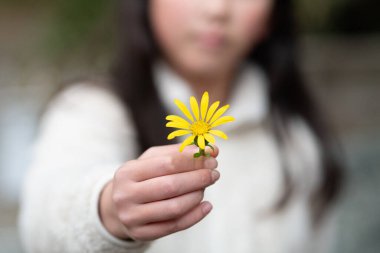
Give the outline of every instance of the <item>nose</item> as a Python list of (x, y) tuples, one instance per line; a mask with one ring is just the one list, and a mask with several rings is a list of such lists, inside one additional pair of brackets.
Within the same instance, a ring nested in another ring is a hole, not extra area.
[(205, 15), (209, 18), (213, 20), (224, 21), (228, 19), (229, 15), (229, 5), (231, 1), (232, 0), (204, 0), (206, 1), (202, 1), (203, 8)]

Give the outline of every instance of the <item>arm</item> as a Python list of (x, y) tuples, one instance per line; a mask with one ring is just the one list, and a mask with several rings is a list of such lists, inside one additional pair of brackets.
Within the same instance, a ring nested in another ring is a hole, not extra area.
[(20, 217), (21, 238), (26, 250), (32, 252), (142, 252), (148, 244), (127, 241), (119, 239), (110, 234), (103, 226), (98, 215), (98, 201), (100, 193), (108, 181), (112, 179), (114, 172), (126, 160), (134, 158), (135, 152), (134, 133), (128, 118), (122, 107), (114, 97), (103, 89), (83, 84), (71, 87), (59, 95), (50, 105), (49, 109), (43, 118), (38, 138), (34, 148), (33, 160), (26, 177), (22, 199)]

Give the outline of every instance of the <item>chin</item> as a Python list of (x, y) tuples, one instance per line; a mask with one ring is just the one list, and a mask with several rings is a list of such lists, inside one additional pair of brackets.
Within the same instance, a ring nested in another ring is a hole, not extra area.
[(203, 56), (196, 58), (193, 57), (187, 60), (184, 65), (185, 69), (186, 69), (197, 75), (211, 75), (220, 73), (224, 68), (225, 70), (227, 65), (222, 63), (224, 62), (219, 59), (216, 59), (216, 57), (210, 58), (212, 57), (201, 57)]

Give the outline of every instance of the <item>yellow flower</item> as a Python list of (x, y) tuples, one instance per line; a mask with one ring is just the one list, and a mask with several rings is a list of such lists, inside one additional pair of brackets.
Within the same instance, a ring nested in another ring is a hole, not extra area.
[(186, 119), (176, 115), (169, 115), (165, 118), (169, 121), (165, 126), (179, 129), (169, 134), (167, 138), (170, 140), (177, 137), (189, 134), (191, 135), (184, 140), (180, 148), (181, 153), (185, 147), (189, 145), (194, 144), (198, 146), (200, 150), (195, 156), (205, 155), (204, 150), (206, 146), (210, 146), (209, 143), (215, 144), (215, 139), (213, 135), (226, 139), (228, 138), (226, 134), (220, 130), (212, 129), (218, 126), (235, 120), (232, 116), (222, 116), (230, 106), (226, 105), (218, 109), (220, 102), (216, 100), (209, 108), (209, 97), (208, 92), (204, 92), (203, 97), (202, 95), (200, 106), (194, 96), (190, 96), (190, 103), (192, 114), (188, 109), (184, 103), (177, 99), (174, 100), (175, 103), (186, 117)]

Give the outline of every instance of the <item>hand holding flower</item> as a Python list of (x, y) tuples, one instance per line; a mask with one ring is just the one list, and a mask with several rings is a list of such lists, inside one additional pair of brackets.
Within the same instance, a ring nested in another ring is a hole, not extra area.
[(115, 174), (113, 180), (108, 183), (101, 195), (99, 205), (100, 217), (107, 230), (113, 235), (123, 239), (130, 239), (142, 241), (154, 240), (172, 233), (186, 229), (200, 221), (210, 212), (212, 207), (210, 203), (203, 201), (204, 190), (218, 180), (219, 172), (215, 170), (217, 166), (216, 158), (219, 152), (216, 146), (210, 151), (210, 157), (203, 157), (199, 159), (193, 159), (194, 147), (186, 147), (182, 153), (178, 152), (179, 144), (149, 148), (138, 159), (129, 161), (122, 165)]

